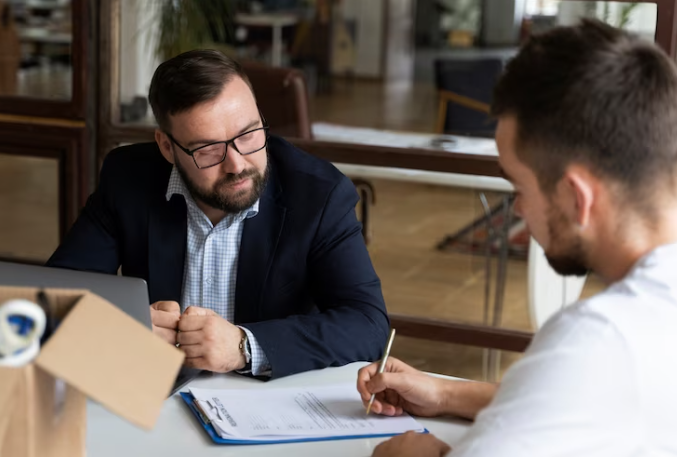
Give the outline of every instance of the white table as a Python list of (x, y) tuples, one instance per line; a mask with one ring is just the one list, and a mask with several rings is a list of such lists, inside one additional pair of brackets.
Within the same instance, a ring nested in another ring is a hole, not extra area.
[(51, 30), (40, 27), (27, 27), (19, 29), (18, 34), (20, 41), (29, 43), (48, 44), (53, 44), (68, 45), (72, 43), (72, 34), (64, 32), (55, 32)]
[[(321, 457), (370, 456), (375, 446), (386, 438), (327, 441), (322, 442), (240, 446), (215, 445), (210, 439), (179, 396), (175, 395), (167, 400), (155, 428), (148, 433), (115, 416), (96, 403), (90, 402), (88, 409), (87, 455), (91, 457), (118, 457), (151, 456), (174, 457), (226, 456), (270, 456)], [(366, 364), (359, 362), (338, 368), (332, 368), (305, 373), (265, 383), (236, 375), (215, 375), (193, 381), (190, 386), (209, 388), (265, 389), (271, 387), (312, 386), (356, 381), (357, 370)], [(470, 422), (457, 419), (417, 419), (432, 433), (452, 445), (457, 442), (469, 427)]]
[[(383, 130), (340, 125), (321, 122), (316, 122), (311, 126), (315, 140), (345, 143), (354, 143), (388, 147), (429, 149), (460, 153), (494, 156), (498, 155), (496, 144), (493, 139), (434, 134)], [(400, 168), (335, 163), (336, 167), (348, 176), (369, 179), (379, 178), (467, 188), (505, 192), (513, 192), (513, 186), (503, 178), (452, 173), (446, 173)], [(441, 145), (435, 146), (435, 140), (443, 140)]]
[(240, 25), (256, 27), (271, 27), (273, 34), (272, 40), (271, 61), (271, 65), (275, 67), (281, 66), (282, 62), (283, 43), (282, 40), (282, 27), (291, 26), (298, 23), (298, 17), (291, 14), (279, 14), (269, 13), (267, 14), (237, 14), (235, 18), (235, 22)]

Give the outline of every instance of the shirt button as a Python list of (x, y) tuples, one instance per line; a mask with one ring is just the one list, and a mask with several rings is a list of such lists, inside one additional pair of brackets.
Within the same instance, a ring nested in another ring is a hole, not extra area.
[(207, 284), (212, 284), (213, 280), (211, 277), (209, 278), (207, 278), (206, 281)]

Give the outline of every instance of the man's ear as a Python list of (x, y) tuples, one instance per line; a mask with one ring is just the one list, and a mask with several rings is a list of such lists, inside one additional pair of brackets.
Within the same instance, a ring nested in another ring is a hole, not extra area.
[(594, 177), (585, 168), (578, 166), (571, 166), (566, 171), (562, 180), (563, 185), (561, 189), (567, 215), (581, 227), (585, 227), (589, 225), (592, 209), (595, 202), (596, 195), (595, 191), (596, 187)]
[(166, 133), (159, 129), (155, 129), (155, 139), (163, 156), (169, 163), (174, 164), (174, 157), (171, 140), (169, 138)]

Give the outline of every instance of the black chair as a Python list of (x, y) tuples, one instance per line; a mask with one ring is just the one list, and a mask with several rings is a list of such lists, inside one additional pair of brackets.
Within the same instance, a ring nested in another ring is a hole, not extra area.
[(504, 68), (504, 60), (500, 58), (467, 58), (438, 59), (434, 62), (435, 80), (439, 98), (439, 106), (436, 130), (439, 133), (486, 137), (493, 137), (496, 125), (495, 121), (489, 116), (493, 89)]

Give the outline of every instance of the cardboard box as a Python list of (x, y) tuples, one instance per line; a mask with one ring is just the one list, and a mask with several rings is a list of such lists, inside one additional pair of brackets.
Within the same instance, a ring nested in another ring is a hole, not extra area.
[[(86, 401), (88, 397), (101, 403), (112, 412), (145, 429), (153, 427), (183, 361), (183, 353), (156, 336), (148, 329), (108, 302), (96, 295), (86, 291), (46, 289), (46, 293), (60, 323), (56, 331), (42, 348), (38, 357), (29, 365), (19, 368), (0, 368), (0, 457), (74, 457), (85, 456), (86, 432)], [(0, 304), (12, 298), (23, 298), (36, 301), (37, 289), (27, 288), (0, 287)]]

